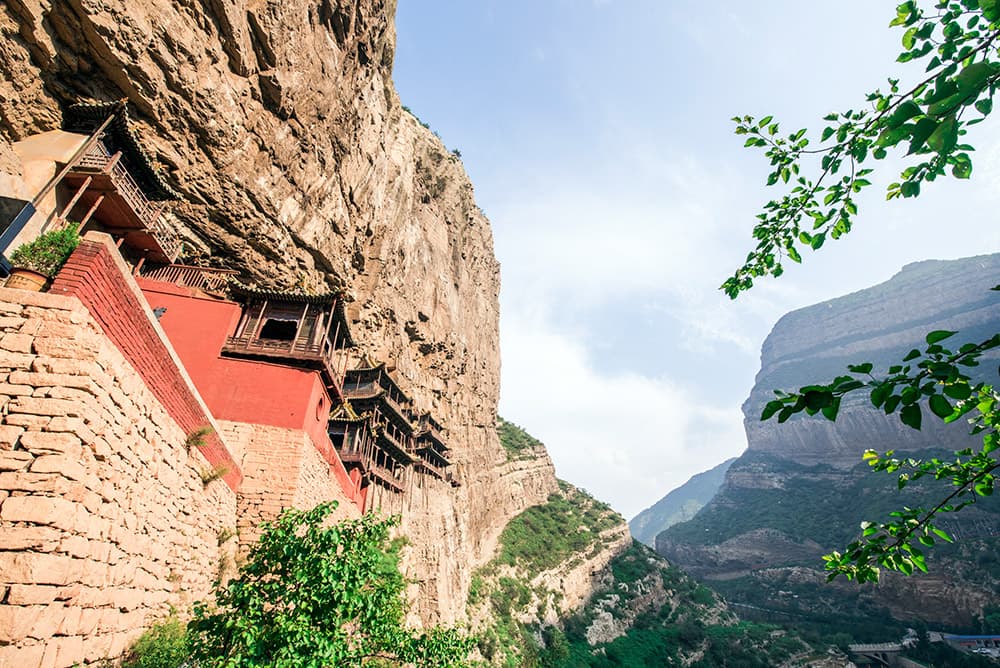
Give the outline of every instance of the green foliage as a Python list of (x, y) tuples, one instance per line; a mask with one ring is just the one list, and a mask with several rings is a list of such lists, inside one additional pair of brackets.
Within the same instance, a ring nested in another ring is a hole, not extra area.
[[(860, 165), (905, 150), (911, 162), (888, 188), (887, 199), (919, 196), (921, 185), (947, 173), (962, 180), (972, 175), (971, 145), (962, 142), (969, 128), (989, 116), (1000, 77), (1000, 4), (995, 0), (941, 0), (931, 3), (909, 0), (900, 4), (890, 26), (904, 29), (899, 63), (922, 62), (925, 70), (914, 85), (901, 88), (898, 79), (889, 79), (887, 91), (877, 90), (866, 96), (868, 107), (827, 114), (820, 141), (827, 145), (812, 149), (805, 128), (784, 137), (773, 118), (736, 117), (736, 134), (747, 136), (745, 147), (764, 149), (773, 169), (766, 184), (789, 186), (787, 194), (765, 204), (752, 233), (758, 243), (743, 265), (721, 287), (732, 298), (752, 287), (755, 277), (782, 274), (782, 257), (801, 263), (800, 248), (820, 249), (827, 237), (835, 239), (850, 231), (858, 210), (855, 198), (868, 185), (872, 169)], [(869, 451), (864, 456), (874, 470), (896, 474), (899, 489), (924, 475), (949, 483), (953, 489), (933, 506), (895, 510), (887, 522), (862, 522), (860, 539), (824, 557), (830, 580), (840, 575), (863, 582), (878, 580), (881, 567), (909, 575), (915, 570), (927, 571), (923, 549), (952, 538), (933, 523), (938, 514), (959, 511), (978, 496), (992, 495), (997, 461), (989, 454), (999, 448), (1000, 395), (989, 384), (973, 382), (961, 367), (975, 366), (983, 352), (1000, 346), (1000, 333), (977, 344), (968, 343), (953, 352), (940, 345), (955, 332), (937, 331), (927, 334), (925, 351), (914, 349), (882, 376), (875, 378), (870, 361), (847, 367), (852, 375), (842, 375), (825, 385), (808, 385), (793, 393), (780, 392), (763, 410), (763, 421), (776, 415), (781, 423), (800, 411), (836, 420), (843, 394), (865, 389), (874, 406), (919, 430), (925, 414), (922, 401), (931, 415), (948, 423), (971, 415), (972, 434), (982, 434), (983, 449), (956, 451), (954, 461), (899, 459)], [(819, 175), (811, 178), (802, 174), (803, 159), (819, 156)]]
[(179, 668), (186, 660), (190, 652), (190, 646), (186, 628), (174, 615), (148, 628), (136, 642), (122, 664), (123, 668)]
[(548, 503), (528, 509), (509, 522), (501, 535), (501, 547), (498, 559), (499, 564), (522, 567), (528, 573), (533, 575), (554, 567), (576, 555), (585, 555), (592, 549), (600, 547), (600, 533), (623, 522), (622, 518), (607, 505), (594, 499), (582, 491), (567, 486), (559, 493), (550, 495)]
[[(768, 275), (780, 276), (783, 257), (801, 263), (801, 249), (820, 249), (827, 238), (836, 239), (850, 231), (858, 210), (856, 196), (872, 182), (867, 178), (873, 170), (862, 166), (886, 158), (894, 149), (913, 157), (896, 182), (888, 186), (887, 199), (918, 196), (922, 185), (950, 172), (954, 178), (967, 179), (972, 173), (971, 146), (962, 141), (969, 129), (990, 114), (1000, 74), (997, 38), (1000, 34), (1000, 11), (995, 0), (941, 0), (934, 3), (909, 0), (899, 5), (891, 26), (904, 30), (899, 63), (923, 63), (924, 71), (912, 85), (901, 88), (898, 78), (889, 78), (888, 88), (867, 94), (865, 105), (827, 115), (817, 149), (804, 128), (784, 136), (771, 115), (757, 120), (750, 116), (735, 117), (736, 134), (746, 136), (745, 147), (764, 149), (772, 168), (766, 184), (788, 187), (788, 193), (765, 204), (752, 233), (758, 242), (745, 263), (722, 287), (732, 298), (751, 287), (755, 278)], [(818, 176), (805, 176), (814, 166), (803, 161), (818, 157)]]
[(80, 238), (74, 226), (58, 230), (52, 230), (44, 233), (32, 241), (22, 245), (11, 254), (10, 261), (13, 266), (33, 270), (52, 278), (65, 263), (79, 244)]
[(520, 427), (498, 416), (496, 429), (501, 443), (507, 455), (508, 460), (533, 458), (535, 449), (544, 446), (541, 442), (530, 435)]
[(288, 508), (272, 523), (265, 524), (259, 543), (252, 549), (238, 576), (216, 592), (216, 605), (196, 604), (191, 624), (192, 656), (202, 668), (282, 668), (329, 668), (337, 666), (414, 663), (419, 666), (447, 667), (464, 665), (471, 641), (453, 629), (433, 628), (422, 633), (403, 628), (405, 582), (397, 569), (396, 556), (387, 551), (389, 530), (395, 522), (371, 515), (326, 526), (326, 520), (337, 504), (326, 503), (306, 512)]
[(214, 429), (210, 426), (206, 425), (192, 431), (186, 436), (185, 445), (187, 449), (202, 447), (206, 444), (206, 437), (214, 433)]
[(920, 429), (924, 415), (920, 402), (926, 399), (931, 415), (947, 424), (962, 418), (968, 419), (972, 434), (981, 435), (983, 446), (978, 452), (968, 449), (957, 451), (952, 462), (940, 459), (895, 458), (892, 450), (881, 455), (873, 450), (866, 451), (864, 458), (873, 470), (896, 475), (898, 490), (925, 476), (946, 483), (951, 490), (930, 507), (905, 507), (890, 513), (891, 519), (884, 522), (862, 521), (860, 538), (848, 544), (843, 552), (835, 551), (824, 557), (830, 580), (839, 575), (862, 582), (878, 580), (880, 567), (910, 575), (915, 569), (927, 571), (923, 548), (933, 547), (938, 541), (952, 542), (951, 536), (934, 524), (937, 515), (959, 511), (980, 497), (993, 495), (994, 472), (1000, 465), (991, 453), (1000, 448), (1000, 396), (991, 384), (972, 380), (965, 370), (978, 365), (983, 352), (1000, 347), (1000, 333), (978, 344), (966, 343), (955, 352), (941, 345), (956, 332), (940, 330), (926, 334), (926, 350), (913, 349), (883, 375), (873, 376), (873, 365), (867, 362), (847, 367), (851, 374), (837, 377), (830, 384), (805, 386), (792, 393), (776, 391), (777, 398), (765, 406), (761, 419), (766, 420), (777, 415), (779, 423), (802, 411), (812, 415), (820, 413), (829, 420), (836, 419), (842, 395), (861, 390), (868, 392), (872, 405), (888, 415), (898, 412), (900, 420), (908, 427)]

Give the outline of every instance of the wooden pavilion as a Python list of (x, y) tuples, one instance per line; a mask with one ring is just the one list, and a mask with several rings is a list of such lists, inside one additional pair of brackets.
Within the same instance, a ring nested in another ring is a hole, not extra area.
[(354, 346), (344, 310), (344, 300), (339, 293), (312, 295), (290, 291), (275, 291), (253, 288), (231, 280), (229, 286), (230, 296), (241, 305), (242, 313), (234, 333), (228, 337), (221, 351), (224, 356), (261, 360), (320, 371), (334, 406), (344, 400), (343, 385), (348, 349)]
[(63, 127), (68, 132), (90, 135), (78, 153), (65, 167), (57, 186), (62, 203), (53, 224), (56, 228), (74, 223), (79, 230), (94, 229), (111, 234), (117, 240), (124, 253), (140, 264), (146, 261), (169, 264), (177, 258), (182, 247), (176, 232), (163, 217), (169, 201), (180, 198), (163, 180), (140, 144), (130, 122), (126, 102), (122, 100), (108, 103), (79, 103), (68, 108)]
[[(331, 414), (329, 429), (330, 436), (344, 464), (351, 470), (357, 471), (363, 485), (374, 485), (377, 489), (399, 495), (405, 491), (407, 472), (419, 459), (414, 452), (414, 426), (411, 420), (411, 400), (400, 388), (383, 364), (375, 364), (365, 358), (356, 369), (347, 370), (343, 388), (345, 403)], [(375, 507), (382, 499), (373, 497), (368, 507)]]
[(447, 480), (451, 483), (451, 477), (444, 469), (451, 465), (447, 455), (449, 449), (445, 443), (442, 432), (443, 428), (430, 413), (423, 413), (417, 420), (415, 436), (415, 448), (418, 458), (415, 464), (416, 469), (440, 480)]

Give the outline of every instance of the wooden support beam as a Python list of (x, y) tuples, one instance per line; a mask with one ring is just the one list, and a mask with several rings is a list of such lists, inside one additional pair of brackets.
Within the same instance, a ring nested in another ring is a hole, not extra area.
[(80, 222), (76, 232), (81, 232), (87, 223), (103, 201), (104, 201), (106, 195), (102, 194), (97, 197), (92, 205)]
[[(64, 221), (92, 182), (92, 177), (88, 176), (81, 184), (74, 195), (61, 212), (58, 217), (60, 221)], [(60, 223), (59, 227), (62, 227), (62, 223)]]

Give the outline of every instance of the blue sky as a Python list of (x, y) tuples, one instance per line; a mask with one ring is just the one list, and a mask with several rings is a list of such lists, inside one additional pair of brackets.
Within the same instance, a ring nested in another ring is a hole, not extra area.
[(929, 258), (953, 258), (1000, 250), (1000, 227), (995, 221), (1000, 193), (1000, 135), (988, 126), (971, 139), (980, 147), (972, 182), (934, 184), (919, 200), (885, 203), (880, 192), (864, 200), (855, 231), (774, 281), (766, 281), (734, 303), (716, 289), (748, 252), (754, 214), (772, 194), (763, 184), (768, 166), (733, 134), (731, 116), (774, 114), (787, 130), (815, 126), (826, 112), (862, 104), (865, 92), (906, 71), (893, 63), (900, 35), (886, 28), (896, 3), (847, 0), (835, 3), (584, 0), (399, 0), (394, 78), (402, 102), (439, 134), (449, 149), (459, 149), (481, 206), (490, 218), (502, 271), (501, 313), (502, 379), (500, 413), (547, 443), (559, 475), (631, 516), (692, 476), (746, 449), (740, 410), (758, 368), (760, 345), (778, 317), (787, 311), (885, 281), (906, 263)]

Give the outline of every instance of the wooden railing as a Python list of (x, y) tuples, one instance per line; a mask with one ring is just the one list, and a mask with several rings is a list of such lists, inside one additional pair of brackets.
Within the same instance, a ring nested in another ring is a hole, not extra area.
[(86, 169), (93, 169), (107, 173), (123, 198), (133, 210), (137, 216), (149, 229), (153, 230), (163, 208), (163, 203), (150, 201), (128, 171), (115, 156), (111, 155), (99, 141), (93, 145), (81, 158), (78, 167)]
[(76, 167), (80, 169), (100, 171), (109, 175), (119, 194), (132, 210), (144, 228), (156, 238), (167, 257), (171, 259), (176, 258), (179, 254), (181, 242), (175, 232), (164, 223), (161, 216), (165, 207), (164, 203), (150, 201), (129, 172), (121, 163), (119, 154), (111, 155), (101, 142), (95, 142), (81, 157)]
[(379, 430), (379, 434), (404, 453), (409, 453), (409, 448), (405, 445), (392, 433), (383, 427)]
[(145, 278), (195, 288), (212, 291), (220, 291), (224, 289), (230, 277), (239, 273), (235, 270), (220, 269), (173, 264), (149, 270), (144, 269), (139, 273)]
[(416, 461), (416, 466), (422, 467), (441, 479), (445, 479), (446, 475), (445, 471), (441, 468), (422, 458), (421, 458)]
[(236, 351), (242, 351), (247, 353), (276, 354), (286, 353), (294, 356), (299, 355), (315, 359), (323, 358), (325, 345), (319, 344), (312, 344), (300, 339), (291, 341), (275, 339), (254, 338), (249, 336), (236, 337), (231, 336), (226, 339), (225, 348)]
[(388, 469), (372, 462), (367, 465), (369, 475), (380, 480), (397, 491), (402, 492), (404, 488), (401, 480), (397, 477)]

